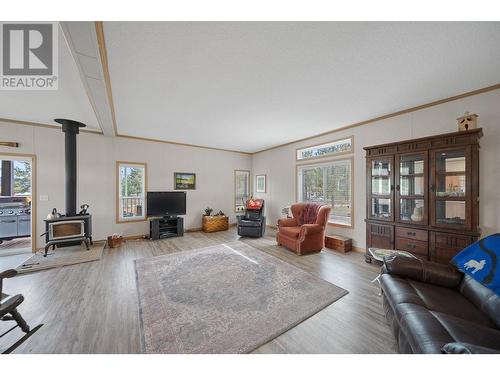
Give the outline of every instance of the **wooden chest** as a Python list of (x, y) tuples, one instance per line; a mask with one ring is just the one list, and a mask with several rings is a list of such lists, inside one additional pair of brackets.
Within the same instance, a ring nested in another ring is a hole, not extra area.
[(344, 253), (348, 252), (352, 250), (352, 239), (343, 236), (337, 235), (325, 235), (325, 245), (327, 248), (335, 250)]
[(203, 216), (202, 223), (202, 231), (208, 233), (220, 231), (228, 230), (229, 226), (229, 218), (226, 216)]

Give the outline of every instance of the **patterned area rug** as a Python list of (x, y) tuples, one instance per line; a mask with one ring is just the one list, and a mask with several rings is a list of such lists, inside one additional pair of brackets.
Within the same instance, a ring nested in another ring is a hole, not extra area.
[(44, 258), (41, 250), (29, 258), (16, 268), (19, 274), (37, 271), (47, 269), (94, 261), (101, 259), (105, 245), (105, 242), (95, 242), (88, 251), (84, 245), (58, 248), (54, 251), (50, 249), (49, 254), (54, 253)]
[(278, 336), (347, 294), (347, 291), (241, 242), (233, 242), (200, 249), (136, 260), (136, 271), (142, 327), (143, 349), (144, 353), (247, 353)]

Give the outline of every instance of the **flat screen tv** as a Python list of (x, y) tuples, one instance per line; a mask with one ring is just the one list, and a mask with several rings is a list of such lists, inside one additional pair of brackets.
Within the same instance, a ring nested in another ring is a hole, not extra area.
[(186, 192), (175, 192), (147, 192), (147, 215), (150, 217), (160, 216), (181, 215), (186, 215)]

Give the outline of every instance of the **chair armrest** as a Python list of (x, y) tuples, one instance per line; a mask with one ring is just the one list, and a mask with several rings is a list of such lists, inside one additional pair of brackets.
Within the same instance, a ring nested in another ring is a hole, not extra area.
[(10, 269), (0, 272), (0, 279), (9, 278), (11, 278), (17, 275), (17, 271), (14, 269)]
[(472, 344), (459, 342), (452, 342), (452, 343), (445, 344), (441, 350), (442, 353), (447, 354), (500, 354), (500, 351), (495, 349), (490, 348)]
[(303, 224), (300, 231), (299, 235), (299, 239), (302, 240), (308, 235), (319, 234), (323, 232), (323, 226), (319, 224)]
[(452, 266), (425, 261), (420, 259), (412, 258), (400, 255), (388, 256), (384, 257), (384, 264), (382, 272), (405, 277), (415, 280), (449, 288), (457, 288), (463, 277), (463, 275)]
[(293, 218), (281, 218), (283, 219), (278, 219), (278, 227), (290, 227), (299, 226), (297, 219)]
[(11, 311), (19, 305), (24, 301), (24, 297), (20, 294), (15, 295), (11, 296), (7, 295), (3, 295), (5, 296), (4, 298), (0, 300), (0, 317)]

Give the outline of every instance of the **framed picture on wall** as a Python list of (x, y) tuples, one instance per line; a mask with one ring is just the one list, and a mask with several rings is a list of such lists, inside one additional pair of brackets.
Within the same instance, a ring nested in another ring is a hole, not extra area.
[(196, 189), (196, 174), (194, 173), (176, 172), (174, 172), (174, 189), (177, 190), (192, 190)]
[(259, 193), (266, 193), (266, 176), (265, 174), (263, 175), (256, 175), (256, 192)]

